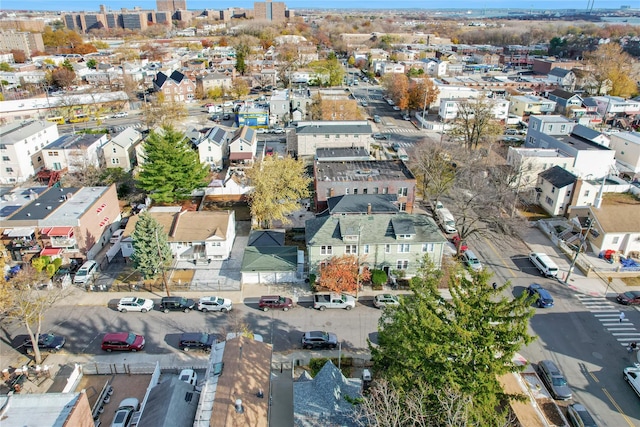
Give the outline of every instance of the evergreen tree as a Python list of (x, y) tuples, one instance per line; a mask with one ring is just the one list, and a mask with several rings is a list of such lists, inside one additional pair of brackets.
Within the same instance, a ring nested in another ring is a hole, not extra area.
[(206, 185), (205, 179), (208, 174), (207, 166), (200, 163), (198, 155), (189, 145), (183, 133), (177, 131), (167, 125), (158, 132), (151, 132), (144, 144), (144, 163), (138, 178), (139, 186), (150, 194), (151, 198), (156, 202), (163, 203), (172, 203), (190, 197), (191, 192)]
[(453, 272), (448, 279), (448, 286), (452, 297), (451, 301), (443, 299), (438, 290), (438, 285), (443, 279), (443, 273), (428, 265), (411, 282), (412, 297), (403, 299), (396, 309), (384, 311), (380, 320), (377, 346), (370, 345), (375, 371), (403, 394), (420, 389), (424, 394), (424, 403), (431, 413), (438, 413), (439, 401), (436, 391), (445, 389), (456, 390), (460, 398), (469, 398), (472, 403), (469, 412), (469, 425), (492, 426), (504, 425), (506, 414), (498, 409), (503, 401), (507, 398), (497, 379), (499, 375), (520, 369), (512, 361), (515, 352), (524, 344), (531, 342), (533, 338), (527, 334), (528, 321), (533, 314), (530, 300), (524, 295), (515, 299), (506, 298), (501, 294), (505, 285), (495, 290), (487, 283), (489, 276), (486, 272), (474, 273), (470, 279), (460, 271)]
[(170, 265), (172, 258), (171, 251), (168, 242), (168, 236), (164, 229), (152, 216), (147, 213), (142, 213), (135, 225), (134, 233), (132, 234), (134, 250), (131, 259), (135, 267), (142, 275), (146, 279), (153, 279), (164, 273), (166, 267)]

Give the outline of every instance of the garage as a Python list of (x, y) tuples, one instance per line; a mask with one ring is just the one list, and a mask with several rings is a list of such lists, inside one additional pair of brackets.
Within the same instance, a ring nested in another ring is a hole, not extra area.
[(242, 284), (263, 284), (267, 285), (285, 283), (290, 283), (296, 281), (297, 257), (297, 247), (285, 247), (281, 246), (261, 247), (248, 246), (245, 250), (241, 270), (241, 278)]

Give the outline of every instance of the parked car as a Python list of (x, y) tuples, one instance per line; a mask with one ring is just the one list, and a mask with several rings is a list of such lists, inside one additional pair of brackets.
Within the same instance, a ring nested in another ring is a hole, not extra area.
[(626, 291), (628, 292), (621, 293), (617, 295), (616, 300), (620, 303), (626, 305), (636, 305), (640, 304), (640, 291)]
[(381, 123), (381, 119), (379, 115), (374, 115), (373, 118), (374, 123)]
[(129, 351), (134, 352), (143, 350), (145, 344), (145, 340), (144, 336), (135, 334), (130, 332), (118, 332), (114, 333), (107, 333), (103, 338), (101, 346), (102, 350), (109, 352), (114, 350), (119, 351)]
[(635, 366), (629, 367), (623, 369), (623, 377), (625, 381), (629, 384), (636, 394), (640, 397), (640, 367), (637, 363)]
[(215, 335), (203, 332), (197, 332), (195, 333), (182, 333), (180, 339), (179, 344), (179, 348), (184, 351), (187, 352), (192, 349), (200, 350), (205, 351), (211, 351), (212, 346), (214, 346), (216, 342), (216, 337)]
[(186, 313), (194, 309), (196, 303), (195, 300), (182, 297), (178, 296), (172, 296), (170, 297), (162, 297), (160, 305), (160, 310), (166, 313), (173, 311), (182, 311)]
[(402, 116), (403, 120), (408, 121), (412, 120), (411, 119), (411, 117), (407, 114), (405, 114)]
[(541, 378), (554, 398), (560, 400), (568, 400), (572, 398), (572, 392), (564, 376), (554, 362), (550, 360), (543, 360), (538, 363), (538, 370)]
[(399, 300), (397, 296), (392, 294), (379, 294), (374, 296), (373, 304), (377, 308), (383, 308), (389, 306), (395, 306), (399, 305)]
[(476, 256), (471, 250), (467, 249), (467, 250), (461, 253), (461, 259), (466, 266), (475, 271), (479, 271), (482, 270), (483, 266)]
[(305, 332), (302, 337), (302, 347), (305, 349), (312, 349), (316, 348), (327, 349), (333, 349), (337, 347), (337, 336), (333, 333), (321, 331), (311, 331), (309, 332)]
[(230, 299), (221, 298), (216, 296), (209, 296), (200, 298), (198, 304), (198, 310), (204, 312), (213, 311), (217, 311), (226, 312), (232, 310), (232, 303)]
[(284, 311), (287, 311), (293, 307), (293, 302), (290, 298), (277, 295), (269, 295), (267, 296), (261, 296), (259, 302), (259, 308), (266, 312), (270, 309), (280, 309)]
[(128, 113), (126, 112), (119, 112), (115, 114), (114, 113), (113, 118), (121, 118), (128, 117)]
[(99, 265), (95, 261), (89, 260), (84, 263), (78, 270), (75, 274), (74, 279), (74, 283), (81, 283), (83, 284), (89, 282), (93, 277), (97, 271)]
[(368, 105), (367, 101), (361, 101), (361, 106), (365, 107), (369, 106)]
[(152, 299), (147, 299), (135, 297), (124, 297), (119, 300), (117, 307), (117, 310), (123, 313), (130, 312), (128, 311), (137, 312), (135, 311), (145, 313), (152, 310), (154, 306)]
[(179, 375), (179, 379), (191, 385), (195, 386), (197, 383), (197, 376), (196, 372), (192, 369), (182, 369)]
[(132, 419), (133, 415), (139, 408), (139, 403), (138, 399), (134, 398), (128, 398), (121, 401), (115, 414), (112, 422), (111, 427), (128, 427)]
[(274, 152), (274, 148), (272, 147), (266, 147), (265, 150), (265, 155), (268, 156), (273, 156)]
[(395, 105), (392, 107), (394, 111), (400, 111), (400, 107), (396, 105)]
[(258, 128), (257, 131), (258, 134), (263, 134), (267, 133), (267, 129), (263, 128)]
[[(61, 336), (54, 335), (49, 333), (39, 334), (37, 345), (41, 351), (55, 352), (59, 350), (63, 347), (66, 342), (65, 338)], [(31, 338), (26, 338), (24, 342), (25, 352), (30, 355), (34, 350)]]
[(588, 411), (581, 403), (575, 403), (568, 406), (567, 409), (568, 420), (573, 427), (598, 427), (596, 422)]
[(541, 287), (541, 285), (533, 283), (528, 288), (528, 292), (530, 296), (535, 296), (538, 307), (542, 308), (546, 308), (554, 306), (554, 301), (550, 293), (545, 289)]
[(125, 229), (130, 219), (130, 217), (124, 217), (122, 218), (121, 218), (119, 226), (120, 229)]
[(223, 120), (230, 120), (231, 118), (230, 114), (224, 114), (223, 116)]
[(374, 133), (373, 136), (374, 139), (379, 140), (387, 140), (388, 138), (387, 136), (380, 133)]
[(284, 134), (285, 132), (284, 128), (280, 127), (277, 127), (273, 129), (273, 133), (276, 134)]

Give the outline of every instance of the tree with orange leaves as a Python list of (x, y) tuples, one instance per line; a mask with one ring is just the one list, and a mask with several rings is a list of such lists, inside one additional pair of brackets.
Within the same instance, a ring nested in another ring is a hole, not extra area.
[(331, 291), (336, 292), (357, 293), (359, 283), (370, 281), (370, 270), (366, 269), (359, 273), (358, 263), (359, 261), (357, 255), (343, 255), (341, 256), (335, 256), (329, 259), (327, 263), (322, 265), (319, 270), (320, 277), (317, 284)]

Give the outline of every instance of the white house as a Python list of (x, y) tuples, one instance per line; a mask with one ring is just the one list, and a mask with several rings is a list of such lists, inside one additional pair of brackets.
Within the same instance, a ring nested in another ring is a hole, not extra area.
[(314, 159), (317, 149), (322, 148), (363, 148), (370, 152), (371, 139), (372, 131), (371, 124), (366, 121), (300, 121), (294, 131), (289, 132), (287, 139), (287, 151), (307, 160)]
[(104, 144), (101, 148), (101, 159), (104, 167), (111, 168), (115, 168), (120, 167), (126, 172), (132, 169), (137, 163), (136, 147), (142, 139), (142, 134), (135, 129), (128, 127), (116, 135), (109, 141)]
[(45, 167), (51, 170), (60, 170), (68, 168), (69, 172), (76, 172), (84, 170), (89, 166), (100, 167), (99, 158), (100, 147), (107, 142), (107, 134), (68, 134), (61, 137), (44, 147), (42, 151), (42, 156)]
[(229, 158), (232, 163), (248, 165), (252, 164), (257, 152), (257, 135), (256, 130), (248, 126), (243, 126), (237, 130), (229, 143)]
[(554, 216), (563, 215), (566, 213), (571, 201), (571, 196), (577, 177), (571, 173), (559, 166), (555, 166), (539, 174), (538, 185), (538, 201), (540, 205), (545, 211)]
[(538, 175), (542, 172), (555, 166), (559, 166), (565, 169), (570, 168), (573, 164), (575, 159), (564, 154), (555, 149), (521, 148), (517, 147), (509, 147), (507, 155), (507, 163), (520, 171), (516, 185), (519, 191), (523, 191), (533, 189), (537, 185)]
[(615, 150), (615, 157), (618, 170), (629, 175), (630, 178), (634, 179), (640, 177), (640, 133), (636, 132), (620, 132), (610, 134), (610, 148)]
[(15, 184), (25, 181), (44, 165), (41, 154), (41, 149), (59, 137), (57, 124), (42, 120), (35, 120), (22, 123), (16, 122), (0, 127), (0, 156), (2, 156), (2, 164), (0, 172), (0, 184)]
[[(442, 120), (452, 120), (457, 117), (461, 102), (470, 101), (467, 99), (441, 99), (438, 114)], [(492, 105), (493, 118), (496, 120), (506, 120), (509, 115), (509, 101), (504, 99), (487, 99)]]
[[(148, 212), (163, 228), (168, 235), (168, 241), (172, 254), (177, 261), (209, 262), (215, 260), (225, 260), (229, 258), (236, 237), (235, 224), (235, 211), (179, 211), (181, 207), (171, 207), (169, 208), (153, 208)], [(134, 216), (128, 223), (121, 242), (122, 257), (129, 258), (134, 252), (132, 235), (139, 216)]]
[(228, 151), (229, 143), (233, 134), (220, 127), (216, 126), (208, 131), (204, 138), (199, 141), (197, 146), (200, 162), (209, 165), (212, 170), (217, 169), (222, 169), (224, 165), (224, 161), (229, 157)]

